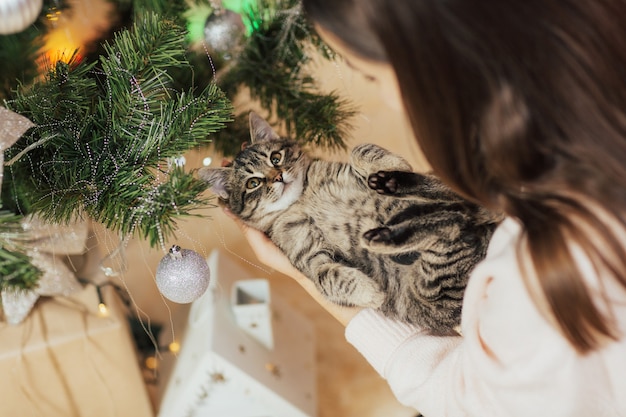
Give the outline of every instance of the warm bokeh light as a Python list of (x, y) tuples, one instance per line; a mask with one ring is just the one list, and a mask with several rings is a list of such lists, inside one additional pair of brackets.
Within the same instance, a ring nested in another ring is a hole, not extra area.
[(61, 11), (55, 8), (50, 8), (47, 14), (46, 13), (46, 17), (49, 21), (54, 22), (58, 21), (61, 16)]
[(42, 55), (38, 62), (41, 73), (45, 73), (49, 67), (59, 61), (78, 63), (83, 59), (86, 46), (100, 37), (104, 30), (111, 24), (110, 13), (115, 6), (106, 2), (83, 2), (72, 4), (72, 13), (64, 12), (54, 7), (50, 8), (46, 14), (47, 21), (51, 28), (46, 37)]
[(154, 356), (150, 356), (146, 358), (144, 364), (147, 369), (153, 370), (157, 369), (158, 365), (158, 361), (156, 357)]
[(99, 316), (102, 317), (108, 317), (109, 314), (109, 310), (105, 303), (99, 303), (98, 308)]
[(180, 345), (178, 342), (174, 341), (169, 344), (168, 348), (170, 352), (175, 354), (179, 352), (180, 350)]

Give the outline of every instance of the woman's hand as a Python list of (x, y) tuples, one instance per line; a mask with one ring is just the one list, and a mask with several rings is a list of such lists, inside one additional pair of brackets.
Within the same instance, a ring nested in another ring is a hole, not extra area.
[(308, 278), (295, 268), (285, 254), (262, 232), (247, 226), (231, 215), (240, 227), (244, 236), (248, 242), (257, 258), (260, 262), (273, 269), (298, 281), (310, 281)]
[(230, 212), (224, 208), (225, 213), (237, 223), (256, 256), (260, 262), (273, 269), (296, 280), (319, 304), (341, 323), (345, 326), (362, 308), (358, 307), (346, 307), (338, 305), (327, 300), (319, 291), (312, 280), (309, 279), (292, 265), (290, 261), (282, 251), (263, 233), (244, 224)]

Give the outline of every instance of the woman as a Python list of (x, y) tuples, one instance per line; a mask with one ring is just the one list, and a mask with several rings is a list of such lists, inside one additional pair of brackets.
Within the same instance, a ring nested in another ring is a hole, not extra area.
[(505, 212), (508, 216), (493, 237), (486, 259), (474, 269), (465, 294), (461, 337), (432, 337), (416, 328), (388, 320), (372, 310), (344, 309), (324, 302), (308, 280), (298, 273), (259, 232), (244, 230), (259, 259), (295, 278), (347, 326), (346, 337), (388, 382), (399, 400), (429, 416), (626, 416), (626, 25), (626, 0), (303, 0), (304, 8), (320, 34), (350, 65), (378, 84), (385, 99), (406, 112), (418, 143), (435, 173), (458, 192), (483, 205)]

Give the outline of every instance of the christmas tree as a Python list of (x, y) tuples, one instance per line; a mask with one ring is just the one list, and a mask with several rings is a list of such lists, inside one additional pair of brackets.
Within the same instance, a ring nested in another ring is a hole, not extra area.
[[(66, 224), (88, 217), (125, 237), (137, 236), (159, 246), (176, 231), (176, 219), (213, 204), (203, 193), (207, 186), (179, 163), (179, 157), (189, 150), (210, 144), (226, 155), (233, 155), (248, 137), (247, 108), (232, 108), (232, 99), (244, 89), (267, 110), (267, 116), (284, 126), (286, 132), (304, 143), (331, 149), (341, 149), (353, 110), (335, 94), (318, 94), (313, 79), (306, 74), (307, 48), (317, 48), (327, 59), (333, 56), (311, 30), (297, 0), (225, 1), (219, 5), (204, 2), (120, 0), (114, 4), (120, 17), (115, 27), (87, 54), (73, 53), (65, 59), (48, 61), (43, 74), (35, 69), (52, 6), (45, 4), (37, 21), (22, 32), (0, 36), (0, 51), (15, 54), (0, 63), (3, 85), (0, 94), (10, 114), (25, 118), (33, 124), (10, 147), (4, 146), (4, 172), (0, 218), (0, 289), (4, 292), (35, 288), (42, 273), (29, 258), (28, 248), (36, 243), (25, 226), (35, 215), (52, 224)], [(194, 38), (193, 22), (201, 21), (204, 35)]]

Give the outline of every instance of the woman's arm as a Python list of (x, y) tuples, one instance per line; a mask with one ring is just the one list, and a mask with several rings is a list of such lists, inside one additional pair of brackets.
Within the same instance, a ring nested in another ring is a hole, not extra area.
[(311, 295), (313, 299), (317, 302), (344, 326), (363, 308), (357, 307), (346, 307), (338, 305), (327, 300), (319, 291), (314, 283), (293, 266), (289, 260), (282, 252), (264, 233), (249, 227), (244, 224), (227, 210), (224, 210), (228, 216), (235, 220), (259, 261), (266, 265), (283, 274), (294, 279), (300, 285)]

